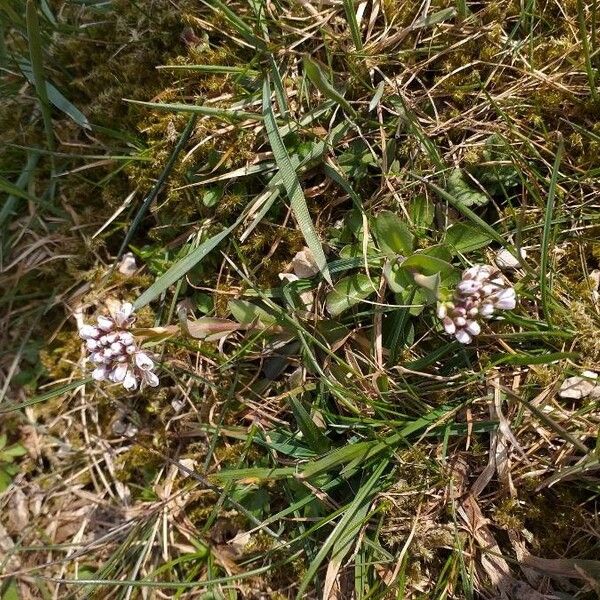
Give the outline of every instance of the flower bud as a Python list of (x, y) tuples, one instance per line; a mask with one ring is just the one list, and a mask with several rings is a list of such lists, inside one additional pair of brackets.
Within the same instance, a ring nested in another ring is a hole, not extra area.
[(92, 326), (88, 325), (83, 325), (79, 330), (79, 334), (81, 338), (86, 339), (94, 339), (98, 337), (100, 333), (98, 329)]
[(99, 328), (103, 331), (107, 332), (112, 330), (114, 327), (114, 322), (110, 319), (106, 317), (100, 315), (97, 319), (97, 323)]
[(472, 341), (472, 337), (465, 329), (461, 329), (456, 332), (455, 337), (459, 342), (463, 344), (467, 344), (471, 342)]

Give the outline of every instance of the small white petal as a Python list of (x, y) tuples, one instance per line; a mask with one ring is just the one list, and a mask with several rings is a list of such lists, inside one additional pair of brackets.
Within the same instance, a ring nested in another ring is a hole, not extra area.
[(465, 270), (462, 276), (464, 281), (464, 279), (474, 279), (479, 275), (480, 271), (480, 267), (479, 266), (475, 266), (469, 268)]
[(94, 363), (98, 364), (102, 364), (106, 361), (104, 357), (103, 352), (96, 352), (91, 355), (91, 359)]
[(497, 286), (491, 285), (493, 284), (488, 283), (481, 288), (481, 291), (487, 296), (491, 295), (492, 294), (496, 291), (497, 291)]
[(463, 344), (467, 344), (471, 342), (472, 338), (470, 334), (465, 330), (461, 329), (456, 332), (455, 337), (459, 342)]
[(124, 254), (120, 263), (118, 269), (120, 273), (126, 276), (131, 276), (136, 273), (137, 267), (135, 256), (131, 252), (127, 252), (129, 253)]
[(471, 318), (477, 316), (479, 312), (479, 308), (475, 306), (474, 307), (469, 309), (467, 312), (467, 316), (471, 317)]
[(116, 311), (115, 316), (115, 320), (118, 326), (121, 327), (127, 325), (133, 313), (133, 305), (127, 301), (126, 303), (122, 303), (120, 308)]
[(151, 371), (143, 371), (142, 374), (142, 378), (144, 382), (145, 383), (151, 387), (157, 387), (159, 384), (159, 379), (157, 375)]
[(466, 318), (462, 317), (455, 317), (454, 320), (455, 325), (458, 327), (463, 327), (465, 326), (467, 322)]
[(79, 330), (79, 334), (81, 338), (86, 339), (94, 339), (98, 337), (100, 332), (97, 328), (89, 325), (83, 325)]
[(481, 327), (477, 321), (468, 321), (466, 325), (465, 329), (470, 335), (475, 336), (479, 335), (481, 331)]
[(468, 295), (473, 294), (477, 292), (481, 289), (481, 283), (475, 280), (471, 279), (467, 279), (460, 282), (457, 286), (457, 290), (462, 294)]
[(137, 387), (137, 380), (134, 374), (131, 369), (128, 369), (123, 381), (123, 386), (126, 390), (131, 391), (135, 390)]
[(118, 333), (114, 332), (107, 335), (106, 336), (106, 340), (108, 344), (110, 344), (115, 343), (118, 339)]
[(446, 317), (443, 321), (443, 325), (446, 332), (450, 335), (454, 334), (456, 330), (456, 327), (454, 321), (448, 317)]
[(134, 339), (133, 335), (129, 332), (125, 331), (123, 331), (119, 333), (119, 339), (121, 343), (125, 346), (128, 346), (134, 343)]
[(142, 352), (137, 352), (135, 355), (135, 362), (139, 369), (146, 371), (154, 368), (154, 363), (149, 356)]
[(490, 278), (495, 271), (493, 267), (489, 265), (480, 265), (478, 273), (476, 277), (478, 281), (482, 282)]
[(119, 342), (115, 342), (111, 344), (110, 348), (115, 354), (119, 354), (123, 352), (124, 348), (124, 346)]
[(486, 303), (481, 306), (481, 307), (479, 311), (481, 315), (485, 317), (489, 317), (493, 315), (494, 311), (494, 307), (491, 303)]
[(112, 330), (114, 327), (114, 322), (110, 319), (106, 317), (102, 316), (98, 316), (97, 321), (98, 327), (102, 330), (107, 332)]
[(91, 338), (86, 340), (86, 346), (87, 350), (91, 351), (96, 349), (99, 345), (99, 342), (96, 340)]
[[(518, 268), (520, 264), (520, 260), (516, 257), (510, 252), (506, 249), (502, 249), (497, 252), (495, 257), (496, 263), (501, 269), (512, 270)], [(521, 250), (520, 254), (522, 258), (526, 258), (526, 254), (525, 250)]]
[(504, 290), (503, 290), (496, 295), (494, 304), (495, 308), (503, 310), (511, 310), (515, 308), (516, 304), (516, 294), (514, 288), (509, 288)]
[(443, 303), (439, 303), (437, 309), (437, 314), (438, 318), (443, 319), (447, 316), (448, 310), (448, 309), (447, 305)]
[(113, 377), (112, 380), (116, 382), (123, 382), (127, 374), (128, 369), (127, 365), (119, 364), (112, 372)]
[(133, 354), (137, 352), (137, 346), (133, 344), (126, 347), (126, 353), (129, 354)]
[(107, 376), (107, 369), (103, 366), (99, 366), (92, 372), (92, 376), (94, 380), (99, 381), (105, 380)]

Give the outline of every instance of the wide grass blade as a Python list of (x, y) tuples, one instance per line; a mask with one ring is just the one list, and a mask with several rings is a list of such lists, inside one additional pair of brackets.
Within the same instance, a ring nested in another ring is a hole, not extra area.
[(297, 175), (278, 128), (271, 102), (271, 91), (269, 78), (265, 77), (263, 88), (263, 115), (267, 136), (277, 164), (280, 171), (283, 185), (289, 198), (292, 210), (307, 244), (314, 256), (316, 264), (323, 276), (328, 282), (332, 283), (331, 277), (324, 252), (311, 218), (305, 198)]
[(146, 305), (163, 293), (166, 289), (183, 277), (234, 231), (244, 218), (243, 213), (236, 222), (219, 233), (204, 242), (185, 257), (180, 260), (173, 265), (150, 286), (134, 303), (134, 308), (139, 309)]

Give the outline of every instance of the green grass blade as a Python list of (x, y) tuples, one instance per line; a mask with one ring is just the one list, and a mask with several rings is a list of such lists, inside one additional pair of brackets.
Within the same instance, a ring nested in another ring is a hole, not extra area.
[(309, 79), (324, 96), (334, 101), (342, 107), (345, 111), (354, 116), (356, 112), (340, 92), (338, 92), (326, 76), (325, 76), (321, 67), (318, 63), (312, 60), (309, 56), (305, 56), (303, 60), (304, 71)]
[(156, 298), (161, 294), (169, 287), (180, 279), (190, 270), (202, 260), (225, 239), (231, 234), (236, 227), (240, 224), (244, 217), (243, 213), (236, 222), (219, 233), (204, 242), (186, 256), (173, 265), (162, 275), (135, 301), (134, 306), (137, 309), (141, 308)]
[(356, 16), (356, 11), (353, 0), (343, 0), (344, 9), (346, 16), (350, 29), (355, 47), (358, 52), (362, 51), (363, 47), (360, 31)]
[(313, 580), (320, 566), (334, 546), (347, 552), (349, 545), (360, 529), (355, 521), (359, 520), (361, 525), (367, 514), (360, 510), (365, 506), (369, 506), (375, 487), (388, 464), (388, 460), (382, 460), (369, 479), (360, 489), (353, 500), (348, 506), (339, 522), (323, 544), (319, 552), (311, 562), (299, 586), (296, 599), (301, 600), (308, 587)]
[(134, 235), (152, 203), (158, 195), (167, 179), (180, 152), (189, 139), (193, 131), (197, 116), (193, 114), (188, 121), (160, 176), (152, 189), (143, 202), (128, 230), (119, 250), (118, 255), (118, 259), (122, 256)]
[(54, 140), (54, 135), (52, 122), (43, 67), (43, 56), (41, 40), (41, 34), (37, 9), (37, 5), (35, 0), (28, 0), (26, 7), (27, 30), (31, 63), (31, 67), (36, 91), (40, 104), (47, 140), (48, 150), (53, 151), (55, 147)]
[[(29, 152), (27, 162), (15, 185), (9, 182), (0, 177), (0, 189), (4, 192), (10, 194), (0, 209), (0, 229), (2, 228), (6, 220), (10, 217), (19, 197), (37, 202), (39, 201), (23, 191), (27, 186), (33, 174), (39, 159), (39, 154), (35, 152)], [(25, 198), (18, 196), (18, 192), (25, 194)], [(17, 194), (11, 193), (10, 189), (14, 192), (16, 187)]]
[(271, 103), (271, 90), (268, 77), (266, 77), (263, 86), (263, 116), (268, 139), (282, 178), (282, 182), (290, 201), (291, 207), (307, 245), (313, 253), (317, 265), (324, 278), (330, 283), (332, 283), (324, 251), (313, 224), (299, 180), (278, 129)]
[(7, 404), (0, 409), (0, 414), (6, 414), (24, 408), (50, 400), (64, 394), (69, 391), (73, 390), (92, 381), (92, 377), (84, 379), (78, 380), (52, 389), (45, 393), (34, 397), (21, 403), (12, 405)]
[(564, 148), (564, 143), (561, 138), (558, 148), (553, 166), (544, 218), (544, 223), (542, 235), (540, 265), (540, 289), (545, 318), (548, 324), (551, 325), (550, 294), (550, 289), (548, 273), (549, 253), (550, 242), (552, 235), (552, 222), (554, 211), (556, 193), (559, 168)]
[[(47, 98), (49, 102), (75, 122), (79, 126), (86, 129), (91, 129), (91, 126), (86, 116), (75, 106), (51, 83), (46, 81), (45, 85)], [(28, 81), (35, 85), (35, 79), (31, 63), (25, 59), (16, 59), (21, 71)]]
[(158, 110), (162, 110), (174, 112), (181, 112), (196, 113), (200, 115), (217, 118), (225, 121), (236, 120), (246, 120), (248, 119), (261, 120), (261, 115), (259, 114), (232, 108), (222, 108), (180, 103), (156, 103), (124, 98), (123, 100), (130, 103), (149, 107)]

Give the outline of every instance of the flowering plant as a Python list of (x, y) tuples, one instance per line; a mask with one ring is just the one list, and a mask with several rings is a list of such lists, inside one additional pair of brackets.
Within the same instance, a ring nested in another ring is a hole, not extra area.
[(114, 382), (121, 383), (126, 390), (131, 391), (137, 389), (138, 385), (158, 386), (159, 382), (158, 376), (154, 372), (155, 364), (148, 354), (141, 349), (131, 330), (135, 317), (132, 303), (123, 303), (109, 316), (98, 316), (95, 325), (84, 324), (79, 327), (79, 334), (85, 341), (90, 360), (96, 365), (91, 376), (98, 381), (108, 380)]
[(504, 279), (499, 270), (489, 265), (476, 265), (464, 271), (461, 280), (456, 287), (452, 299), (438, 302), (437, 315), (441, 320), (447, 334), (452, 335), (461, 343), (467, 344), (481, 332), (481, 320), (490, 318), (499, 310), (510, 310), (516, 307), (516, 293), (514, 288)]

